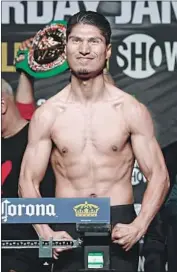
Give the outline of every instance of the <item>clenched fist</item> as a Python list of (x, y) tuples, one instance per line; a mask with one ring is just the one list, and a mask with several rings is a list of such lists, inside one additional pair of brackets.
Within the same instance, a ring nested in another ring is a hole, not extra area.
[(119, 223), (115, 225), (112, 231), (112, 237), (113, 243), (116, 243), (122, 246), (125, 251), (127, 251), (131, 249), (133, 245), (137, 243), (144, 234), (144, 232), (142, 229), (132, 222), (133, 223), (127, 224), (123, 224)]

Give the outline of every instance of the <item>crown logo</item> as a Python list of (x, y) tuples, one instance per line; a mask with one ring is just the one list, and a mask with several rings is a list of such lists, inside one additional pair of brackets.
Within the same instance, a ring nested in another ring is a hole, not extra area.
[(75, 205), (73, 209), (75, 212), (75, 216), (78, 217), (96, 217), (100, 208), (96, 205), (92, 204), (89, 204), (86, 200), (84, 204), (80, 204), (76, 206)]

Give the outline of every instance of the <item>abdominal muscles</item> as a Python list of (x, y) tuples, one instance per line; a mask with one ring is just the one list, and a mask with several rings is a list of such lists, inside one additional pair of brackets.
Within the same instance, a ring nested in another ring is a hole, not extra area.
[(117, 150), (115, 146), (111, 147), (109, 152), (100, 152), (97, 147), (87, 144), (84, 148), (82, 152), (74, 153), (67, 151), (67, 149), (62, 149), (62, 152), (55, 148), (52, 154), (51, 160), (56, 179), (56, 197), (110, 197), (111, 201), (111, 205), (128, 204), (133, 203), (133, 196), (131, 182), (131, 177), (134, 161), (134, 159), (130, 143), (127, 142), (122, 150)]

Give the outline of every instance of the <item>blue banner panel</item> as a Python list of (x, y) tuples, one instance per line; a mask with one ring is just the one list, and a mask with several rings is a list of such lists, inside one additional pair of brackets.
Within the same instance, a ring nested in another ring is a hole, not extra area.
[(95, 223), (110, 223), (110, 198), (2, 198), (1, 203), (1, 217), (2, 223), (8, 224), (14, 224), (27, 223), (31, 224), (38, 223), (82, 223), (86, 222)]

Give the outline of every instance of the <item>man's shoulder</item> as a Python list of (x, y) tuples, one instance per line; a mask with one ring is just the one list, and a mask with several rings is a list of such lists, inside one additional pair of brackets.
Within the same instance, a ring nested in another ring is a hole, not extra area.
[(46, 101), (45, 104), (47, 103), (48, 107), (57, 107), (59, 102), (60, 103), (61, 103), (67, 100), (70, 89), (70, 84), (69, 84), (61, 90), (57, 91), (59, 92), (57, 93)]
[(67, 90), (66, 86), (64, 89), (59, 92), (58, 93), (47, 100), (38, 108), (37, 109), (34, 114), (32, 120), (37, 119), (35, 120), (40, 120), (42, 119), (46, 121), (44, 122), (53, 122), (56, 118), (58, 115), (60, 108), (60, 107), (62, 104), (63, 98), (66, 96)]
[(124, 107), (125, 108), (131, 109), (131, 108), (133, 109), (144, 107), (146, 106), (140, 102), (133, 94), (130, 94), (123, 90), (119, 88), (115, 87), (117, 89), (117, 93), (120, 98), (122, 102), (122, 104)]
[(135, 125), (135, 123), (137, 127), (139, 125), (141, 126), (148, 122), (151, 123), (152, 119), (151, 114), (148, 108), (142, 102), (137, 100), (136, 98), (132, 96), (127, 94), (124, 98), (123, 107), (123, 114), (127, 122), (127, 126), (129, 123), (130, 127), (131, 127)]
[(111, 88), (108, 89), (111, 91), (111, 95), (115, 101), (116, 100), (119, 101), (123, 106), (128, 107), (128, 106), (132, 106), (140, 104), (140, 102), (133, 96), (135, 95), (130, 94), (123, 90), (118, 87), (111, 85)]
[(44, 124), (46, 125), (53, 122), (54, 121), (56, 116), (56, 112), (55, 107), (52, 106), (52, 102), (48, 100), (46, 102), (36, 109), (35, 113), (34, 113), (30, 123), (34, 123), (33, 122), (40, 124)]
[(139, 103), (139, 102), (135, 97), (133, 94), (129, 94), (129, 93), (117, 87), (115, 87), (117, 91), (125, 103)]
[(149, 111), (146, 106), (133, 95), (126, 92), (115, 86), (113, 86), (113, 90), (117, 92), (114, 93), (117, 93), (117, 100), (121, 105), (124, 112), (124, 114), (131, 116), (136, 115), (136, 114), (141, 115), (141, 114), (146, 112), (149, 113)]

